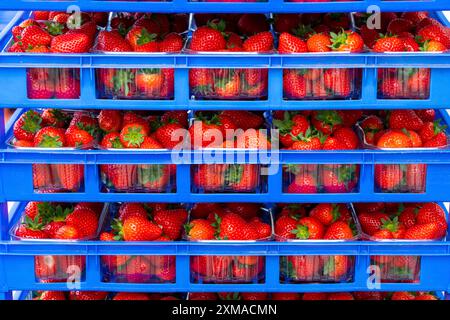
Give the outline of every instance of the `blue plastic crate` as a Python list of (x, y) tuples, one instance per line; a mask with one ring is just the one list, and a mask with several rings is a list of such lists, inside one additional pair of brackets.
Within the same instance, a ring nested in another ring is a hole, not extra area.
[[(15, 107), (19, 106), (34, 107), (81, 108), (95, 109), (108, 108), (112, 109), (197, 110), (214, 110), (235, 109), (256, 110), (279, 109), (355, 109), (418, 108), (446, 108), (450, 103), (450, 99), (441, 93), (446, 91), (446, 83), (450, 76), (450, 53), (428, 53), (424, 52), (379, 54), (371, 53), (349, 54), (344, 53), (314, 54), (310, 53), (285, 55), (275, 54), (185, 54), (86, 54), (21, 54), (2, 52), (0, 56), (0, 77), (4, 79), (2, 103), (3, 107)], [(268, 69), (268, 95), (266, 100), (247, 101), (207, 100), (192, 100), (189, 93), (189, 69), (201, 67), (210, 68), (257, 68)], [(362, 69), (361, 99), (349, 100), (287, 100), (283, 98), (283, 69), (316, 68), (325, 68), (330, 67)], [(174, 100), (128, 100), (100, 99), (96, 87), (96, 70), (104, 68), (175, 68)], [(37, 100), (28, 98), (26, 76), (27, 68), (72, 68), (80, 70), (81, 99), (62, 100), (58, 99), (49, 99)], [(377, 68), (396, 68), (431, 68), (431, 85), (429, 99), (378, 99), (377, 94)], [(29, 16), (29, 13), (19, 13), (0, 35), (0, 46), (4, 51), (10, 42), (10, 29)], [(449, 23), (441, 12), (434, 15), (447, 25)]]
[[(0, 247), (0, 257), (3, 268), (0, 278), (1, 292), (4, 299), (11, 290), (68, 290), (67, 283), (36, 283), (34, 272), (34, 255), (86, 255), (87, 259), (85, 280), (79, 283), (79, 290), (123, 291), (138, 292), (238, 292), (242, 291), (257, 292), (325, 292), (348, 291), (446, 291), (450, 289), (450, 275), (448, 271), (450, 265), (449, 246), (447, 241), (426, 241), (375, 242), (355, 241), (335, 243), (318, 242), (308, 243), (270, 242), (233, 242), (229, 241), (209, 243), (179, 242), (145, 242), (139, 243), (109, 242), (59, 242), (47, 244), (29, 242), (3, 241)], [(116, 255), (114, 254), (137, 255), (176, 255), (176, 282), (164, 284), (123, 284), (101, 282), (100, 255)], [(266, 256), (265, 282), (256, 284), (197, 284), (190, 281), (189, 257), (194, 255), (233, 255)], [(279, 255), (299, 255), (345, 255), (356, 256), (355, 275), (353, 282), (341, 283), (281, 284), (279, 276)], [(413, 283), (383, 283), (378, 287), (368, 287), (369, 255), (406, 255), (421, 256), (420, 281)], [(17, 221), (26, 203), (21, 203), (12, 210), (14, 214), (11, 224)]]
[(164, 1), (114, 0), (54, 0), (50, 1), (40, 0), (11, 0), (0, 3), (0, 10), (34, 10), (65, 11), (69, 6), (76, 5), (85, 11), (132, 11), (139, 12), (143, 11), (154, 12), (212, 12), (210, 13), (223, 12), (237, 13), (246, 12), (266, 12), (268, 7), (274, 12), (288, 13), (286, 12), (347, 12), (354, 11), (365, 12), (370, 5), (375, 5), (381, 8), (382, 11), (401, 11), (408, 10), (412, 11), (427, 10), (443, 10), (448, 8), (448, 2), (445, 0), (360, 0), (339, 2), (329, 1), (320, 3), (296, 2), (277, 0), (254, 1), (256, 3), (242, 2), (244, 3), (228, 2), (207, 2), (183, 0)]

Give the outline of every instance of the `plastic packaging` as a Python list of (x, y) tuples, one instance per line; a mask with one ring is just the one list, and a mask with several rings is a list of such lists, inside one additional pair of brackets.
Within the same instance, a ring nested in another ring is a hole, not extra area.
[(34, 191), (38, 193), (58, 192), (76, 192), (84, 190), (84, 165), (78, 164), (33, 164), (32, 167), (33, 185)]
[(283, 165), (283, 193), (347, 193), (358, 192), (359, 188), (360, 165), (354, 164), (292, 164), (288, 165)]
[[(280, 256), (280, 281), (283, 283), (308, 283), (315, 282), (324, 283), (353, 282), (355, 274), (355, 256), (343, 255), (338, 255), (334, 256), (328, 255), (305, 255), (301, 256)], [(276, 241), (289, 241), (301, 243), (332, 243), (350, 241), (355, 241), (359, 239), (361, 233), (354, 210), (351, 204), (347, 206), (351, 213), (353, 222), (356, 225), (357, 233), (352, 239), (344, 240), (296, 240), (288, 239), (275, 235)]]
[(379, 99), (409, 99), (424, 100), (429, 98), (430, 94), (430, 88), (431, 70), (426, 68), (389, 68), (385, 69), (378, 69), (378, 85), (377, 90)]
[[(191, 281), (195, 283), (263, 283), (265, 278), (265, 256), (212, 256), (191, 256), (190, 260), (191, 272)], [(263, 208), (261, 217), (264, 222), (269, 223), (273, 230), (273, 220), (271, 210)], [(226, 241), (226, 240), (204, 240), (200, 242), (211, 242)], [(233, 243), (246, 243), (255, 241), (233, 241)], [(255, 240), (256, 241), (270, 241), (271, 237), (263, 239)], [(187, 241), (195, 241), (188, 238)]]
[(333, 68), (327, 69), (287, 69), (283, 70), (283, 96), (285, 100), (353, 100), (361, 98), (361, 82), (362, 76), (361, 69), (348, 69), (344, 68), (340, 69)]
[(427, 164), (375, 164), (375, 188), (377, 192), (386, 193), (424, 193), (426, 190), (427, 168)]
[(198, 165), (192, 165), (192, 179), (193, 192), (198, 193), (220, 192), (231, 193), (235, 192), (246, 193), (261, 193), (266, 191), (266, 176), (263, 176), (261, 172), (261, 165), (253, 164), (200, 164)]
[(154, 193), (167, 193), (176, 192), (176, 165), (164, 164), (106, 164), (100, 166), (102, 184), (106, 188), (107, 192), (126, 192), (131, 193), (135, 192)]
[(27, 68), (27, 97), (30, 99), (80, 99), (80, 69), (64, 68)]
[[(35, 263), (35, 272), (36, 280), (40, 282), (63, 282), (68, 280), (68, 278), (73, 276), (80, 277), (79, 279), (83, 280), (85, 276), (86, 258), (85, 256), (71, 255), (38, 255), (34, 257)], [(51, 243), (57, 241), (68, 241), (72, 242), (77, 241), (84, 241), (93, 240), (97, 238), (100, 232), (100, 228), (108, 212), (108, 204), (105, 204), (99, 217), (99, 227), (95, 236), (93, 237), (76, 240), (46, 239), (30, 239), (22, 238), (16, 235), (17, 230), (24, 221), (24, 215), (10, 230), (10, 235), (12, 240), (19, 241), (30, 241), (40, 243)]]
[(174, 69), (169, 68), (127, 69), (104, 68), (106, 69), (96, 69), (96, 83), (98, 98), (103, 99), (123, 99), (146, 100), (174, 100)]

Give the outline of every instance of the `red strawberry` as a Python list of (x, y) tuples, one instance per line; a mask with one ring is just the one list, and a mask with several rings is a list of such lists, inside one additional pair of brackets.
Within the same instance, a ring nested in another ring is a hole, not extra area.
[(411, 32), (414, 26), (412, 22), (409, 20), (402, 18), (396, 18), (398, 19), (391, 20), (386, 30), (390, 33), (394, 35), (398, 35), (402, 33), (403, 32)]
[(322, 239), (323, 235), (324, 235), (325, 231), (324, 225), (317, 219), (313, 217), (304, 217), (299, 219), (296, 228), (290, 232), (295, 234), (296, 238), (304, 240), (309, 239)]
[(148, 132), (146, 132), (144, 127), (140, 124), (128, 124), (123, 127), (120, 133), (120, 140), (122, 144), (123, 144), (125, 148), (139, 148)]
[(84, 166), (77, 164), (56, 164), (56, 171), (59, 178), (60, 183), (63, 188), (71, 191), (78, 191), (83, 181), (84, 177)]
[(52, 39), (50, 48), (52, 52), (57, 53), (87, 53), (90, 49), (91, 43), (91, 39), (86, 35), (82, 33), (74, 33), (72, 34), (65, 34), (56, 36)]
[(130, 217), (124, 221), (122, 227), (123, 239), (126, 241), (153, 241), (159, 238), (162, 234), (162, 230), (159, 226), (145, 218), (139, 217)]
[(436, 203), (426, 203), (418, 210), (416, 219), (416, 223), (419, 224), (435, 223), (441, 228), (436, 236), (439, 238), (443, 237), (446, 233), (447, 229), (447, 223), (444, 210)]
[(249, 37), (243, 44), (243, 49), (248, 52), (268, 52), (272, 50), (273, 48), (273, 41), (274, 41), (273, 37), (271, 33), (267, 31), (265, 31)]
[(239, 33), (244, 35), (249, 36), (256, 34), (260, 32), (267, 31), (269, 30), (269, 24), (265, 15), (263, 14), (242, 14), (237, 23), (237, 28), (238, 26)]
[(429, 40), (433, 40), (438, 41), (443, 44), (446, 48), (450, 48), (450, 33), (449, 29), (441, 25), (428, 25), (419, 30), (417, 34), (421, 39), (422, 41)]
[(405, 47), (404, 46), (403, 40), (395, 36), (384, 36), (386, 37), (379, 38), (375, 43), (373, 47), (373, 51), (382, 53), (385, 52), (399, 52), (404, 51)]
[(202, 219), (193, 219), (195, 220), (191, 220), (189, 224), (185, 226), (186, 232), (186, 234), (190, 239), (195, 240), (213, 240), (215, 237), (215, 230), (210, 221)]
[(375, 180), (376, 184), (381, 190), (386, 191), (396, 191), (403, 178), (403, 172), (402, 168), (398, 165), (375, 165)]
[(100, 51), (111, 52), (129, 52), (133, 50), (129, 43), (122, 37), (118, 31), (115, 30), (111, 31), (100, 31), (97, 38), (97, 42), (96, 49)]
[(55, 239), (74, 240), (78, 240), (84, 237), (83, 236), (80, 232), (79, 232), (77, 228), (73, 226), (63, 225), (65, 226), (60, 227), (57, 232), (56, 232), (54, 237)]
[(353, 238), (353, 232), (349, 225), (345, 222), (341, 221), (337, 221), (337, 222), (332, 223), (328, 228), (326, 232), (325, 231), (324, 239), (331, 240), (349, 239)]
[(436, 116), (435, 111), (434, 109), (421, 109), (419, 110), (415, 110), (416, 113), (423, 122), (432, 122), (434, 121)]
[(157, 35), (148, 31), (145, 27), (135, 26), (128, 33), (126, 38), (127, 40), (136, 52), (159, 52), (159, 44), (157, 41)]
[(411, 148), (412, 146), (412, 142), (408, 135), (403, 132), (404, 131), (396, 130), (387, 130), (379, 139), (377, 145), (378, 147), (383, 148)]
[(294, 181), (288, 186), (287, 191), (289, 193), (316, 193), (318, 192), (318, 188), (316, 180), (316, 178), (311, 175), (307, 174), (299, 174), (301, 175), (296, 175)]
[(162, 227), (163, 232), (169, 239), (173, 240), (177, 240), (180, 238), (183, 224), (187, 218), (187, 214), (186, 210), (182, 209), (178, 209), (176, 210), (164, 210), (157, 212), (154, 216), (154, 222), (158, 224)]
[(279, 217), (276, 221), (275, 226), (275, 234), (279, 237), (287, 239), (295, 239), (295, 236), (291, 231), (296, 229), (297, 225), (297, 220), (292, 217), (287, 215), (284, 215)]
[(101, 142), (101, 146), (106, 149), (113, 148), (119, 148), (117, 149), (123, 148), (123, 146), (120, 140), (120, 134), (116, 132), (113, 132), (106, 134), (103, 138)]
[(79, 148), (81, 147), (86, 148), (90, 146), (94, 141), (94, 137), (87, 131), (76, 127), (69, 127), (66, 132), (65, 134), (66, 146), (69, 147), (74, 147)]
[(402, 129), (404, 128), (408, 130), (419, 131), (423, 126), (423, 122), (417, 115), (413, 110), (394, 110), (390, 112), (389, 121), (389, 127), (392, 129)]
[(439, 238), (441, 234), (441, 228), (438, 223), (432, 222), (431, 223), (419, 224), (415, 225), (410, 228), (405, 232), (404, 239), (411, 240), (434, 240)]
[(264, 118), (259, 115), (256, 114), (249, 111), (239, 110), (229, 110), (227, 111), (223, 111), (221, 114), (226, 116), (232, 119), (232, 120), (237, 126), (238, 127), (244, 130), (251, 129), (251, 128), (256, 129), (260, 129), (264, 122)]
[(336, 204), (322, 203), (324, 204), (319, 204), (313, 208), (310, 212), (309, 216), (315, 218), (319, 221), (326, 226), (330, 226), (333, 222), (337, 221), (340, 216), (339, 208)]
[(296, 53), (307, 52), (308, 50), (306, 43), (301, 39), (297, 37), (286, 32), (285, 32), (280, 35), (279, 40), (278, 52), (281, 53)]
[(165, 37), (159, 44), (159, 51), (162, 52), (169, 52), (173, 53), (180, 52), (183, 48), (183, 39), (179, 34), (175, 33), (171, 33), (166, 36)]
[(61, 291), (44, 291), (40, 293), (39, 297), (35, 298), (38, 300), (57, 300), (55, 301), (62, 300), (67, 300), (65, 294), (65, 292)]
[(331, 48), (336, 51), (359, 52), (363, 51), (364, 47), (364, 41), (362, 37), (358, 33), (351, 31), (341, 31), (337, 34), (331, 32), (331, 44), (332, 42)]
[(116, 110), (102, 110), (98, 116), (99, 128), (106, 132), (110, 132), (119, 131), (121, 128), (122, 120), (122, 116), (120, 111)]
[(309, 53), (310, 52), (326, 52), (331, 51), (332, 41), (331, 43), (331, 38), (328, 34), (322, 33), (318, 33), (313, 35), (307, 40), (307, 45)]
[(40, 130), (41, 126), (42, 119), (40, 115), (36, 112), (31, 109), (20, 116), (20, 118), (14, 123), (13, 132), (16, 139), (28, 141), (33, 141), (36, 133)]
[(93, 291), (70, 291), (69, 296), (69, 300), (87, 301), (90, 300), (105, 300), (108, 294), (107, 292)]
[(83, 237), (89, 238), (94, 237), (97, 232), (98, 226), (98, 218), (97, 214), (93, 211), (89, 209), (78, 209), (69, 214), (66, 219), (66, 223), (68, 226), (72, 226), (76, 227)]
[(226, 49), (226, 42), (221, 32), (215, 29), (206, 26), (202, 26), (195, 30), (192, 36), (191, 44), (190, 45), (190, 49), (196, 51), (218, 51)]
[(64, 147), (66, 143), (64, 129), (60, 128), (48, 127), (44, 127), (38, 131), (34, 137), (34, 146), (36, 147), (51, 148), (55, 148)]
[(182, 138), (184, 138), (184, 131), (182, 131), (183, 127), (177, 123), (167, 123), (158, 128), (155, 134), (156, 138), (161, 145), (166, 148), (171, 149), (175, 148), (180, 142)]

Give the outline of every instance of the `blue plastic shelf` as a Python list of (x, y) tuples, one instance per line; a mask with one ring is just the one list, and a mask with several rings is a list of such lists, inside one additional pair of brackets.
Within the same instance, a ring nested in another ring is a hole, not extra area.
[(161, 1), (144, 1), (132, 0), (128, 1), (104, 0), (80, 0), (76, 1), (58, 0), (45, 1), (43, 0), (9, 0), (0, 2), (0, 10), (52, 10), (66, 11), (69, 6), (76, 5), (80, 7), (82, 11), (128, 11), (139, 12), (143, 11), (154, 12), (206, 12), (239, 13), (243, 12), (252, 13), (261, 12), (266, 13), (269, 7), (271, 12), (279, 12), (283, 13), (292, 12), (365, 12), (369, 6), (374, 5), (378, 6), (382, 11), (394, 11), (444, 10), (450, 8), (447, 0), (366, 0), (337, 2), (331, 1), (327, 2), (315, 3), (300, 2), (298, 3), (279, 0), (269, 0), (262, 2), (249, 3), (223, 2), (200, 2), (185, 0)]
[[(202, 110), (242, 109), (253, 110), (281, 109), (285, 110), (302, 109), (356, 109), (417, 108), (447, 108), (450, 104), (449, 97), (441, 93), (447, 90), (446, 82), (450, 77), (450, 53), (408, 53), (376, 54), (372, 53), (350, 54), (329, 53), (331, 54), (294, 54), (290, 55), (270, 54), (203, 54), (199, 55), (187, 54), (90, 54), (69, 55), (65, 54), (18, 54), (4, 52), (0, 54), (0, 76), (3, 80), (2, 106), (7, 107), (25, 106), (30, 107), (81, 108), (94, 109), (109, 108), (109, 109)], [(254, 101), (198, 100), (190, 99), (189, 90), (189, 68), (267, 68), (269, 72), (269, 90), (267, 99)], [(296, 68), (312, 68), (336, 67), (343, 68), (362, 68), (362, 79), (361, 98), (353, 100), (305, 100), (301, 101), (287, 100), (283, 99), (283, 69)], [(175, 68), (175, 94), (173, 100), (125, 100), (99, 99), (96, 90), (96, 68)], [(52, 99), (48, 100), (35, 100), (27, 98), (26, 74), (27, 68), (47, 68), (73, 68), (80, 69), (81, 99), (67, 100)], [(424, 100), (382, 99), (377, 98), (377, 68), (394, 68), (395, 67), (431, 68), (431, 85), (429, 98)], [(0, 49), (7, 47), (11, 39), (9, 30), (28, 16), (28, 13), (18, 13), (7, 28), (0, 34)], [(436, 13), (436, 17), (449, 24), (442, 13)]]
[[(237, 292), (241, 291), (260, 292), (368, 291), (448, 291), (450, 287), (450, 247), (448, 241), (436, 242), (398, 242), (394, 243), (382, 242), (366, 242), (356, 241), (330, 244), (325, 242), (305, 243), (263, 242), (248, 243), (227, 241), (212, 244), (204, 243), (176, 242), (155, 243), (91, 242), (38, 244), (30, 242), (4, 241), (0, 243), (0, 260), (3, 264), (3, 271), (0, 275), (0, 291), (23, 290), (67, 290), (67, 283), (37, 283), (34, 274), (34, 255), (87, 255), (86, 280), (80, 283), (80, 290), (126, 291), (147, 292), (203, 292), (207, 291), (222, 292)], [(99, 256), (115, 254), (140, 255), (175, 255), (177, 264), (176, 283), (170, 284), (127, 284), (107, 283), (101, 281)], [(262, 255), (266, 257), (266, 269), (265, 282), (257, 284), (195, 284), (190, 281), (189, 257), (193, 255), (214, 255)], [(356, 256), (354, 282), (329, 284), (281, 284), (279, 278), (279, 256), (284, 255), (347, 255)], [(367, 288), (369, 255), (408, 255), (421, 256), (420, 282), (414, 283), (382, 283), (379, 288)], [(15, 207), (11, 225), (18, 219), (25, 205), (23, 202)]]

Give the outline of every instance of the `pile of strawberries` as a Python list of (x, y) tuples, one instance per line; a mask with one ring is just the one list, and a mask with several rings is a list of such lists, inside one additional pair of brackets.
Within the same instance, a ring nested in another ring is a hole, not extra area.
[[(423, 110), (398, 110), (374, 112), (359, 123), (360, 127), (364, 133), (364, 138), (365, 142), (369, 147), (386, 148), (443, 148), (447, 146), (448, 142), (446, 130), (446, 126), (440, 124), (440, 120), (435, 120), (436, 117), (434, 109), (427, 109)], [(427, 164), (375, 164), (375, 184), (384, 192), (424, 192), (426, 185)]]
[(296, 150), (351, 150), (359, 148), (359, 138), (352, 128), (363, 115), (362, 110), (329, 110), (311, 111), (276, 111), (273, 115), (273, 124), (275, 128), (279, 130), (279, 140), (283, 149)]
[[(245, 14), (241, 15), (195, 15), (197, 28), (193, 33), (188, 49), (196, 53), (201, 52), (257, 52), (261, 53), (273, 51), (274, 45), (274, 39), (265, 15), (261, 14)], [(189, 75), (191, 95), (196, 98), (219, 99), (246, 99), (263, 98), (267, 96), (268, 80), (268, 69), (201, 69), (191, 69)]]
[(80, 99), (80, 73), (79, 69), (59, 68), (29, 68), (27, 71), (27, 98), (32, 99)]
[[(180, 206), (169, 206), (168, 204), (154, 203), (149, 204), (133, 203), (123, 203), (118, 209), (115, 219), (108, 225), (107, 224), (100, 236), (100, 241), (175, 241), (181, 239), (184, 224), (188, 216), (187, 210)], [(175, 260), (175, 256), (134, 256), (121, 255), (117, 256), (103, 256), (102, 259), (105, 280), (114, 282), (137, 283), (160, 282), (174, 282), (176, 270)]]
[[(291, 204), (287, 205), (279, 205), (279, 213), (275, 222), (275, 234), (277, 241), (298, 240), (349, 240), (354, 239), (357, 235), (357, 231), (354, 230), (354, 222), (348, 207), (342, 204), (335, 204), (323, 203), (315, 206)], [(285, 281), (289, 282), (292, 281), (309, 282), (318, 281), (331, 281), (335, 282), (346, 281), (351, 274), (354, 264), (353, 258), (348, 256), (285, 256), (281, 258), (281, 274)]]
[[(189, 223), (185, 226), (186, 236), (189, 241), (210, 240), (230, 240), (234, 241), (247, 240), (268, 240), (272, 235), (272, 227), (270, 223), (266, 223), (267, 213), (261, 210), (261, 205), (250, 203), (230, 203), (226, 204), (208, 203), (198, 203), (191, 209)], [(191, 259), (191, 273), (195, 281), (212, 282), (227, 282), (231, 281), (248, 282), (256, 281), (263, 276), (265, 262), (264, 257), (258, 256), (193, 256)]]
[[(102, 110), (98, 117), (99, 127), (105, 133), (99, 147), (105, 149), (120, 149), (124, 148), (145, 149), (172, 149), (179, 143), (172, 134), (178, 130), (186, 129), (188, 125), (188, 116), (186, 111), (167, 111), (160, 115), (143, 112), (135, 112), (131, 111), (123, 112), (116, 110)], [(162, 192), (168, 188), (173, 188), (175, 185), (176, 165), (148, 164), (144, 165), (110, 164), (103, 164), (101, 168), (102, 180), (104, 184), (109, 190), (125, 192), (141, 191), (148, 192)]]
[(359, 222), (364, 233), (368, 238), (380, 240), (387, 239), (427, 240), (433, 240), (440, 239), (446, 235), (447, 229), (447, 222), (445, 212), (441, 206), (436, 203), (422, 203), (418, 204), (414, 203), (397, 204), (383, 203), (372, 203), (367, 204), (355, 204), (357, 211)]
[[(90, 114), (85, 112), (76, 112), (70, 113), (54, 109), (44, 109), (41, 114), (33, 110), (25, 111), (15, 123), (13, 128), (14, 138), (12, 142), (15, 147), (58, 148), (68, 147), (82, 149), (88, 149), (93, 147), (96, 141), (98, 126), (97, 120)], [(45, 190), (50, 191), (61, 190), (76, 191), (80, 189), (84, 179), (84, 166), (77, 164), (33, 164), (33, 185), (36, 190)]]
[(149, 300), (180, 300), (177, 294), (146, 293), (121, 292), (117, 293), (112, 293), (97, 291), (71, 291), (67, 292), (61, 291), (39, 291), (33, 294), (33, 300), (60, 300), (83, 301), (115, 300), (120, 300), (142, 301)]
[[(89, 239), (94, 239), (98, 234), (100, 216), (103, 209), (103, 204), (95, 203), (61, 204), (44, 202), (29, 202), (25, 208), (21, 222), (14, 231), (14, 236), (21, 240), (32, 239), (84, 240)], [(41, 256), (35, 256), (35, 274), (37, 279), (44, 280), (64, 281), (70, 276), (67, 272), (69, 266), (78, 266), (80, 270), (84, 270), (85, 264), (85, 257), (79, 256)]]
[(18, 53), (22, 52), (35, 53), (85, 53), (89, 52), (93, 45), (97, 34), (98, 28), (106, 26), (108, 17), (106, 13), (101, 13), (97, 12), (91, 13), (75, 13), (70, 15), (64, 12), (53, 12), (35, 11), (33, 18), (24, 21), (12, 29), (13, 38), (14, 42), (8, 51)]
[(210, 292), (206, 293), (189, 293), (188, 300), (232, 300), (255, 301), (280, 300), (298, 300), (313, 301), (336, 300), (439, 300), (434, 294), (427, 292), (380, 292), (374, 291), (372, 292), (340, 292), (326, 293), (322, 292), (300, 293), (287, 293), (279, 292), (275, 293), (259, 292), (236, 292), (232, 293), (228, 292), (214, 293)]

